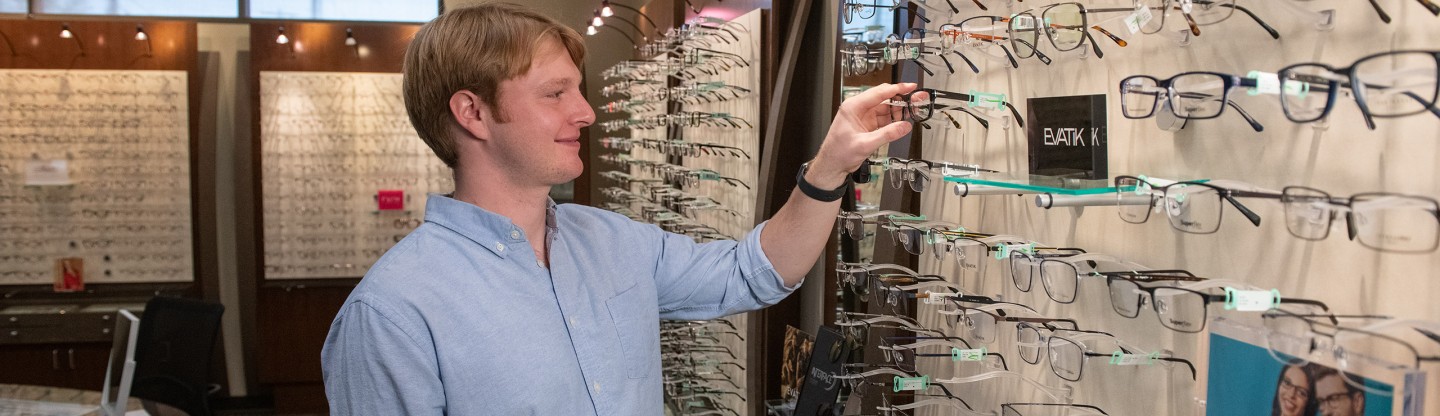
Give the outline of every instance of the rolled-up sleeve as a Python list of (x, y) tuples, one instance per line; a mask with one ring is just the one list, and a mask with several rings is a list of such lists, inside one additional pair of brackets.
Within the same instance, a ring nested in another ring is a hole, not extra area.
[(787, 287), (763, 251), (760, 242), (760, 235), (767, 223), (762, 223), (740, 240), (697, 243), (687, 236), (655, 230), (660, 234), (659, 256), (655, 278), (661, 317), (667, 319), (709, 319), (758, 309), (777, 303), (800, 286)]
[(428, 337), (423, 337), (392, 313), (363, 300), (351, 299), (342, 309), (332, 325), (321, 354), (325, 389), (332, 415), (440, 415), (445, 413), (445, 397), (433, 348)]

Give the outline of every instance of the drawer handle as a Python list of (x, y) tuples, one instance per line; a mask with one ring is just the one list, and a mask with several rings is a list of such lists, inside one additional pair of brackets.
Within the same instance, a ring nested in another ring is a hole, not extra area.
[(59, 362), (59, 356), (58, 349), (54, 349), (56, 350), (52, 350), (52, 369), (57, 371), (60, 369)]
[(75, 350), (72, 348), (68, 350), (68, 354), (69, 366), (70, 370), (76, 370), (75, 359)]

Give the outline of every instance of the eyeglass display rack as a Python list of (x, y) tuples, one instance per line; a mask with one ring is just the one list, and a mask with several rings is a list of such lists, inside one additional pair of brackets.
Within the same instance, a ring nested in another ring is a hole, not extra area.
[[(1404, 319), (1434, 320), (1435, 277), (1440, 258), (1433, 250), (1407, 254), (1368, 248), (1362, 241), (1347, 241), (1345, 227), (1336, 227), (1327, 238), (1309, 242), (1286, 228), (1298, 218), (1281, 199), (1235, 197), (1251, 212), (1243, 213), (1226, 203), (1211, 234), (1182, 233), (1185, 224), (1165, 224), (1172, 208), (1156, 207), (1143, 225), (1114, 212), (1141, 208), (1087, 202), (1071, 208), (1040, 209), (1032, 200), (1037, 192), (1063, 198), (1119, 199), (1135, 189), (1114, 189), (1113, 172), (1136, 172), (1176, 179), (1210, 178), (1221, 188), (1240, 180), (1239, 190), (1308, 186), (1347, 196), (1382, 191), (1432, 199), (1440, 194), (1434, 175), (1436, 119), (1426, 112), (1402, 117), (1377, 117), (1371, 130), (1349, 96), (1341, 94), (1327, 118), (1317, 123), (1292, 123), (1279, 99), (1285, 95), (1237, 85), (1219, 118), (1174, 121), (1124, 118), (1119, 80), (1137, 74), (1163, 79), (1187, 71), (1214, 71), (1262, 81), (1288, 65), (1317, 61), (1340, 69), (1366, 56), (1387, 51), (1440, 49), (1435, 16), (1419, 4), (1347, 2), (1280, 2), (1244, 2), (1223, 20), (1199, 20), (1198, 37), (1185, 24), (1178, 0), (1131, 32), (1125, 20), (1139, 17), (1131, 1), (1084, 2), (1089, 9), (1132, 9), (1128, 12), (1096, 12), (1087, 20), (1128, 43), (1122, 47), (1095, 30), (1076, 51), (1058, 53), (1040, 28), (1037, 46), (1052, 62), (1017, 57), (1018, 67), (976, 55), (968, 46), (956, 45), (976, 65), (976, 73), (952, 53), (953, 74), (935, 57), (921, 58), (933, 76), (903, 58), (875, 73), (855, 74), (846, 69), (844, 88), (900, 81), (948, 91), (983, 91), (1006, 95), (1028, 120), (1031, 98), (1103, 94), (1106, 101), (1110, 173), (1101, 181), (1073, 186), (1027, 175), (1028, 129), (987, 127), (960, 116), (956, 125), (938, 121), (889, 147), (889, 156), (973, 164), (1006, 172), (951, 178), (922, 192), (891, 188), (883, 178), (863, 186), (855, 211), (891, 210), (966, 226), (968, 231), (1011, 235), (1057, 247), (1076, 247), (1129, 264), (1101, 270), (1181, 269), (1240, 288), (1274, 290), (1286, 299), (1323, 301), (1334, 314), (1392, 317), (1375, 331), (1404, 338), (1423, 355), (1440, 353), (1433, 341), (1411, 340), (1416, 331), (1404, 331)], [(1211, 374), (1209, 369), (1245, 366), (1239, 357), (1211, 357), (1215, 340), (1244, 339), (1265, 352), (1267, 330), (1258, 313), (1230, 310), (1217, 303), (1204, 308), (1212, 325), (1195, 334), (1174, 330), (1152, 317), (1127, 318), (1113, 311), (1104, 280), (1081, 276), (1073, 302), (1056, 302), (1039, 282), (1023, 292), (1012, 282), (1012, 260), (972, 255), (968, 260), (909, 254), (886, 230), (876, 229), (854, 244), (837, 232), (843, 250), (840, 262), (894, 263), (939, 276), (969, 293), (1028, 306), (1038, 316), (1074, 319), (1082, 329), (1106, 331), (1134, 347), (1194, 362), (1196, 380), (1180, 365), (1114, 365), (1105, 358), (1089, 358), (1080, 381), (1068, 381), (1043, 361), (1036, 365), (1017, 358), (1016, 323), (1000, 323), (999, 337), (983, 347), (1006, 357), (1009, 369), (1036, 383), (984, 381), (945, 384), (978, 413), (1051, 414), (1037, 408), (1001, 407), (1004, 403), (1037, 402), (1089, 404), (1111, 415), (1180, 415), (1235, 414), (1234, 395), (1216, 395), (1215, 383), (1235, 383), (1239, 374)], [(981, 0), (989, 11), (965, 2), (943, 3), (902, 1), (898, 14), (881, 7), (878, 14), (891, 34), (922, 26), (932, 31), (980, 15), (1014, 16), (1050, 5)], [(909, 298), (908, 310), (900, 312), (921, 326), (975, 342), (967, 328), (951, 326), (925, 299)], [(916, 373), (951, 382), (988, 371), (937, 357), (920, 361)], [(916, 333), (875, 329), (855, 360), (877, 366), (891, 365), (878, 338)], [(919, 395), (890, 403), (919, 405), (907, 414), (974, 415)], [(843, 311), (880, 313), (884, 310), (841, 287)], [(873, 414), (882, 401), (875, 392), (846, 403), (846, 414)], [(1440, 396), (1433, 381), (1404, 400), (1412, 406)], [(1392, 414), (1434, 414), (1433, 402), (1405, 413), (1397, 393)], [(996, 190), (962, 197), (953, 192), (955, 185), (975, 185)], [(1311, 360), (1330, 367), (1346, 369), (1321, 350)], [(1114, 342), (1082, 341), (1098, 353), (1111, 353)], [(1243, 376), (1266, 379), (1272, 389), (1278, 372)], [(1269, 400), (1249, 407), (1257, 414), (1271, 410)], [(842, 16), (865, 2), (842, 2)], [(1370, 323), (1341, 321), (1344, 328), (1369, 328)], [(882, 34), (866, 47), (877, 50), (886, 46)], [(1428, 361), (1409, 375), (1434, 373)], [(1066, 392), (1062, 401), (1043, 392), (1045, 388)], [(874, 24), (857, 20), (852, 26), (872, 32)], [(1094, 55), (1089, 42), (1099, 42), (1105, 57)], [(1274, 37), (1254, 22), (1263, 21), (1275, 30)], [(1431, 227), (1427, 222), (1412, 222), (1409, 229)], [(1157, 315), (1148, 303), (1139, 314)], [(1388, 20), (1380, 21), (1376, 8), (1384, 8)], [(921, 353), (944, 353), (932, 346)], [(1389, 39), (1381, 45), (1364, 39)], [(1342, 211), (1332, 223), (1347, 220)]]
[[(754, 10), (728, 21), (701, 17), (639, 49), (646, 58), (622, 62), (607, 72), (606, 100), (612, 100), (599, 111), (625, 114), (629, 118), (600, 123), (602, 156), (599, 176), (609, 183), (602, 191), (605, 207), (674, 232), (683, 232), (701, 241), (740, 239), (759, 222), (754, 212), (759, 166), (760, 130), (760, 96), (758, 92), (763, 66), (761, 50), (763, 10)], [(671, 321), (662, 322), (662, 364), (667, 404), (674, 414), (702, 414), (708, 412), (748, 414), (746, 368), (752, 366), (744, 338), (749, 320), (745, 314), (705, 322)]]
[(6, 22), (8, 35), (34, 40), (12, 46), (0, 60), (0, 188), (0, 285), (13, 287), (10, 295), (30, 292), (26, 285), (58, 292), (107, 293), (148, 287), (152, 290), (189, 287), (206, 261), (198, 259), (197, 234), (196, 218), (213, 218), (213, 204), (197, 203), (197, 177), (213, 176), (196, 167), (199, 72), (195, 64), (195, 24), (182, 22), (141, 22), (171, 46), (148, 51), (142, 42), (103, 43), (103, 38), (124, 34), (133, 35), (137, 23), (88, 22), (75, 24), (70, 38), (55, 37), (58, 22)]
[(351, 73), (303, 71), (261, 71), (260, 76), (260, 127), (264, 225), (264, 262), (266, 279), (357, 278), (364, 275), (371, 263), (422, 222), (427, 194), (453, 189), (451, 170), (438, 160), (412, 129), (401, 96), (401, 73)]

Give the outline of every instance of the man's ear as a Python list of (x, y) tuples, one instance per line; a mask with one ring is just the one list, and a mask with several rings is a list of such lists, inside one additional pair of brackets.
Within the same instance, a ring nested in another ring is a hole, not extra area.
[(450, 110), (458, 126), (475, 138), (484, 141), (491, 137), (489, 127), (495, 121), (490, 107), (474, 92), (467, 90), (462, 90), (453, 94), (449, 101)]

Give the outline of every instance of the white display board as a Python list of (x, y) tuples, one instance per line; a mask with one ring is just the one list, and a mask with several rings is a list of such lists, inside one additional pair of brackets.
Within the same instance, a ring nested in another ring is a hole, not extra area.
[(0, 69), (0, 285), (52, 284), (58, 280), (91, 283), (182, 282), (194, 280), (192, 235), (189, 120), (187, 74), (181, 71), (34, 70)]
[[(1020, 59), (1018, 70), (996, 60), (974, 58), (981, 72), (975, 75), (955, 58), (957, 74), (926, 77), (924, 86), (957, 92), (982, 91), (1005, 94), (1026, 115), (1028, 98), (1105, 94), (1108, 108), (1109, 177), (1130, 173), (1170, 179), (1228, 179), (1277, 190), (1289, 185), (1310, 186), (1342, 197), (1365, 192), (1391, 192), (1440, 197), (1436, 166), (1440, 158), (1440, 120), (1430, 114), (1376, 120), (1378, 129), (1368, 130), (1352, 98), (1341, 95), (1327, 124), (1297, 124), (1285, 119), (1277, 95), (1250, 95), (1241, 87), (1229, 95), (1265, 128), (1257, 133), (1230, 107), (1218, 119), (1194, 120), (1177, 133), (1159, 129), (1154, 119), (1131, 120), (1122, 116), (1119, 82), (1127, 76), (1144, 74), (1164, 79), (1185, 71), (1215, 71), (1244, 77), (1251, 71), (1275, 72), (1288, 65), (1312, 61), (1342, 68), (1365, 56), (1386, 51), (1440, 48), (1440, 21), (1414, 1), (1379, 2), (1395, 20), (1381, 23), (1368, 1), (1239, 1), (1280, 32), (1276, 41), (1240, 11), (1217, 25), (1201, 26), (1202, 35), (1182, 42), (1183, 17), (1172, 11), (1164, 35), (1131, 34), (1118, 14), (1095, 14), (1088, 19), (1129, 42), (1123, 48), (1094, 32), (1105, 58), (1058, 52), (1042, 35), (1039, 48), (1054, 60), (1049, 66), (1034, 59)], [(1186, 269), (1202, 277), (1234, 280), (1283, 293), (1286, 297), (1322, 300), (1338, 314), (1375, 314), (1432, 321), (1440, 317), (1440, 304), (1432, 301), (1440, 291), (1440, 253), (1394, 254), (1374, 251), (1346, 239), (1343, 222), (1323, 241), (1304, 241), (1287, 232), (1282, 204), (1272, 200), (1240, 198), (1264, 220), (1257, 228), (1228, 205), (1218, 232), (1206, 235), (1184, 234), (1170, 227), (1162, 210), (1140, 225), (1121, 221), (1114, 206), (1045, 209), (1036, 207), (1034, 194), (957, 197), (947, 186), (924, 192), (919, 213), (934, 219), (956, 222), (978, 232), (1016, 235), (1057, 247), (1078, 247), (1158, 269)], [(1151, 351), (1166, 350), (1194, 362), (1200, 373), (1195, 382), (1183, 368), (1107, 365), (1105, 358), (1089, 359), (1080, 382), (1065, 382), (1052, 373), (1046, 360), (1035, 366), (1017, 359), (1013, 322), (1001, 324), (999, 341), (986, 347), (1006, 355), (1011, 369), (1050, 386), (1073, 389), (1072, 401), (1100, 406), (1112, 415), (1204, 415), (1208, 371), (1208, 350), (1208, 334), (1183, 334), (1162, 327), (1149, 307), (1133, 320), (1114, 312), (1104, 278), (1082, 278), (1077, 302), (1062, 305), (1048, 298), (1037, 277), (1033, 291), (1020, 292), (1010, 280), (1008, 261), (980, 260), (979, 271), (960, 267), (953, 259), (940, 264), (928, 254), (920, 256), (921, 272), (945, 275), (972, 292), (1034, 307), (1042, 316), (1074, 318), (1083, 329), (1102, 330)], [(992, 125), (987, 131), (972, 120), (962, 120), (963, 127), (924, 131), (923, 154), (891, 155), (974, 164), (999, 171), (1025, 173), (1028, 167), (1026, 129)], [(1008, 402), (1051, 401), (1019, 382), (992, 382), (956, 387), (976, 410), (988, 411)], [(1050, 3), (983, 0), (989, 12), (958, 0), (959, 15), (929, 10), (930, 28), (982, 14), (1006, 16)], [(948, 362), (921, 367), (935, 379), (973, 375)], [(1335, 9), (1335, 27), (1319, 30), (1309, 14), (1295, 11), (1295, 5), (1311, 11)], [(918, 310), (920, 322), (934, 328), (949, 328), (929, 305)], [(1219, 304), (1208, 307), (1209, 317), (1254, 318), (1254, 312), (1228, 312)], [(1089, 8), (1133, 8), (1129, 0), (1082, 2)], [(1426, 396), (1440, 398), (1440, 388), (1431, 380)], [(958, 414), (929, 407), (916, 415)], [(911, 64), (896, 67), (917, 74), (921, 72)], [(1432, 399), (1424, 414), (1437, 414)], [(1417, 344), (1433, 355), (1435, 345)]]
[[(453, 187), (453, 174), (419, 138), (406, 115), (401, 92), (401, 74), (375, 73), (279, 72), (260, 72), (261, 165), (262, 169), (265, 279), (336, 278), (362, 277), (373, 262), (411, 230), (423, 223), (426, 196), (431, 192), (449, 192)], [(397, 209), (381, 209), (381, 198), (402, 205)]]

